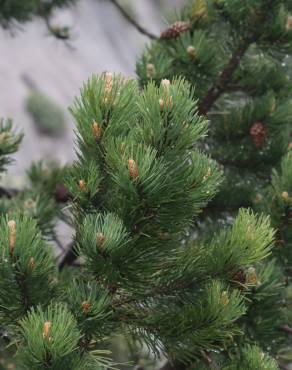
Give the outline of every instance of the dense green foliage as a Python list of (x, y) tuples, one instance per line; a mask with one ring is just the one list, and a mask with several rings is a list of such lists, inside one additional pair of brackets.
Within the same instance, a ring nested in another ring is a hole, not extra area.
[[(107, 74), (101, 77), (92, 77), (83, 87), (71, 110), (77, 122), (77, 160), (65, 177), (71, 195), (73, 220), (76, 231), (75, 241), (82, 265), (60, 273), (50, 250), (31, 215), (23, 215), (21, 208), (1, 216), (0, 303), (1, 327), (8, 339), (17, 343), (17, 369), (96, 369), (112, 366), (106, 348), (113, 337), (118, 334), (127, 337), (137, 349), (146, 346), (156, 355), (163, 353), (173, 361), (194, 361), (194, 367), (203, 368), (210, 349), (219, 351), (235, 342), (242, 330), (240, 321), (248, 308), (249, 296), (256, 283), (253, 274), (254, 266), (270, 254), (274, 239), (274, 232), (267, 217), (258, 217), (250, 211), (242, 210), (231, 227), (197, 244), (187, 241), (195, 219), (216, 193), (222, 176), (214, 162), (193, 145), (205, 135), (207, 121), (198, 115), (189, 84), (180, 78), (172, 82), (162, 81), (158, 88), (152, 82), (140, 92), (135, 81)], [(242, 358), (226, 359), (223, 366), (227, 369), (240, 369), (243, 363), (251, 369), (276, 369), (275, 363), (255, 347), (251, 350), (248, 346), (241, 354)], [(29, 177), (38, 192), (46, 190), (49, 195), (55, 187), (56, 168), (47, 179), (42, 177), (42, 164), (37, 164), (29, 171)], [(240, 284), (233, 278), (241, 269), (251, 276), (246, 282)]]
[[(252, 273), (255, 286), (248, 295), (248, 312), (241, 321), (246, 335), (240, 341), (260, 344), (265, 349), (276, 354), (282, 353), (281, 346), (291, 348), (291, 340), (278, 329), (284, 324), (291, 324), (291, 305), (290, 288), (285, 292), (285, 285), (289, 285), (291, 276), (292, 251), (291, 211), (292, 177), (291, 135), (292, 121), (291, 69), (289, 60), (292, 49), (292, 1), (242, 0), (187, 0), (180, 13), (174, 17), (175, 22), (158, 39), (149, 45), (137, 64), (137, 72), (142, 86), (151, 81), (158, 85), (163, 78), (174, 79), (179, 75), (189, 81), (194, 88), (200, 113), (206, 115), (210, 122), (209, 135), (200, 142), (198, 147), (217, 161), (224, 172), (224, 180), (216, 197), (206, 208), (196, 228), (197, 243), (202, 239), (209, 239), (212, 232), (229, 224), (242, 206), (254, 208), (259, 213), (263, 212), (269, 215), (276, 230), (276, 246), (273, 260), (267, 263), (256, 265)], [(243, 270), (235, 275), (235, 281), (244, 282), (250, 277)]]

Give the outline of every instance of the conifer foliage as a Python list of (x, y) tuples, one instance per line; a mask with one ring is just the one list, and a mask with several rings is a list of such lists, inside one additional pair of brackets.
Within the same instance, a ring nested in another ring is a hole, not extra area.
[[(273, 226), (276, 230), (276, 246), (274, 254), (275, 259), (257, 265), (248, 271), (240, 269), (233, 277), (238, 284), (253, 281), (254, 285), (248, 294), (248, 310), (242, 321), (245, 337), (241, 343), (254, 342), (276, 354), (285, 354), (284, 358), (290, 358), (286, 352), (288, 347), (291, 355), (291, 334), (285, 337), (279, 329), (286, 320), (286, 330), (291, 324), (291, 295), (290, 291), (292, 247), (291, 220), (291, 175), (292, 165), (291, 146), (292, 112), (291, 79), (292, 9), (292, 1), (242, 0), (186, 0), (181, 12), (159, 38), (148, 46), (137, 64), (137, 71), (142, 87), (150, 81), (158, 85), (163, 78), (173, 79), (181, 75), (192, 84), (198, 99), (198, 111), (210, 120), (210, 134), (199, 143), (199, 147), (219, 164), (224, 173), (224, 180), (216, 197), (207, 206), (200, 220), (197, 239), (209, 239), (209, 235), (217, 229), (229, 224), (241, 207), (251, 207), (258, 213), (263, 212), (271, 217)], [(177, 24), (185, 24), (184, 28), (177, 28)], [(288, 286), (286, 292), (283, 285)]]
[[(75, 241), (80, 259), (79, 267), (59, 272), (50, 247), (42, 235), (35, 219), (18, 209), (0, 217), (0, 305), (1, 331), (9, 341), (17, 343), (16, 361), (19, 369), (96, 369), (113, 366), (107, 348), (110, 339), (119, 333), (131, 339), (136, 346), (145, 347), (158, 356), (163, 353), (172, 361), (193, 362), (200, 370), (208, 365), (210, 351), (219, 352), (235, 341), (241, 331), (240, 321), (247, 309), (248, 286), (255, 286), (252, 267), (270, 254), (274, 239), (274, 233), (267, 216), (257, 216), (250, 210), (241, 210), (232, 226), (208, 239), (195, 244), (188, 241), (195, 219), (217, 192), (222, 175), (213, 161), (196, 147), (196, 143), (206, 134), (207, 120), (198, 114), (193, 91), (188, 83), (180, 78), (172, 81), (162, 80), (158, 87), (151, 82), (140, 92), (135, 81), (107, 73), (100, 77), (94, 76), (85, 83), (71, 110), (76, 121), (77, 141), (77, 160), (65, 177), (72, 201), (72, 214), (76, 232)], [(255, 346), (245, 347), (240, 356), (232, 357), (222, 365), (222, 369), (277, 369), (276, 363)], [(238, 283), (234, 277), (240, 271), (251, 277), (246, 282)], [(36, 176), (38, 167), (29, 173)]]

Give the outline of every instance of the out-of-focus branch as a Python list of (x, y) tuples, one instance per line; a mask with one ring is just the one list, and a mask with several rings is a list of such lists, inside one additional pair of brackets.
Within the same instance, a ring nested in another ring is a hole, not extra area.
[(282, 325), (280, 328), (281, 330), (288, 334), (292, 335), (292, 328), (290, 326), (286, 325)]
[(151, 32), (146, 29), (142, 26), (126, 12), (124, 8), (119, 4), (117, 0), (109, 0), (119, 11), (128, 22), (139, 32), (144, 35), (153, 40), (159, 39), (159, 37), (155, 35)]

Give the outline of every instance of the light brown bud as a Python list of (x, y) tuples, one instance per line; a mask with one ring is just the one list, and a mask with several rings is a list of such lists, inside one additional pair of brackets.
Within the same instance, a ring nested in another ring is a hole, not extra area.
[(155, 66), (153, 64), (149, 63), (146, 67), (147, 75), (148, 78), (152, 77), (155, 72)]
[(102, 248), (104, 244), (105, 240), (105, 237), (103, 233), (99, 232), (99, 234), (98, 232), (96, 236), (97, 244), (100, 245), (98, 246)]
[(211, 167), (208, 167), (208, 169), (204, 177), (203, 178), (204, 182), (205, 181), (211, 176)]
[(163, 79), (161, 82), (161, 86), (164, 88), (168, 90), (170, 86), (170, 81), (167, 79)]
[(9, 242), (9, 246), (10, 254), (12, 255), (14, 251), (16, 239), (16, 222), (13, 220), (9, 220), (7, 226), (8, 224), (8, 230)]
[(102, 128), (100, 124), (96, 122), (95, 121), (92, 125), (92, 132), (95, 139), (100, 139), (102, 135)]
[(225, 306), (228, 305), (229, 301), (228, 293), (225, 291), (223, 291), (220, 298), (220, 301), (224, 307)]
[(287, 18), (286, 23), (286, 31), (291, 31), (292, 29), (292, 17), (290, 14)]
[(6, 143), (7, 142), (12, 138), (12, 134), (11, 133), (6, 131), (7, 132), (2, 132), (0, 135), (0, 144)]
[(108, 72), (106, 72), (104, 76), (105, 83), (104, 88), (106, 94), (110, 93), (112, 89), (113, 83), (113, 77), (112, 73)]
[(256, 204), (262, 203), (260, 202), (263, 200), (263, 196), (259, 193), (257, 193), (253, 201), (255, 205)]
[(187, 54), (192, 57), (195, 57), (197, 52), (195, 47), (191, 45), (187, 47)]
[(256, 271), (254, 267), (249, 267), (251, 268), (248, 268), (246, 275), (246, 282), (249, 284), (253, 284), (253, 285), (257, 283), (257, 275)]
[(128, 162), (128, 166), (129, 174), (131, 179), (135, 179), (138, 178), (139, 174), (139, 170), (137, 165), (135, 161), (133, 159), (129, 159)]
[(289, 142), (288, 149), (292, 149), (292, 141), (290, 144)]
[(273, 102), (272, 103), (270, 112), (271, 114), (275, 112), (277, 107), (276, 100), (277, 99), (273, 99)]
[(283, 191), (282, 193), (282, 197), (285, 202), (288, 202), (289, 200), (289, 193), (287, 191)]
[(43, 329), (43, 338), (45, 339), (49, 339), (50, 337), (50, 333), (51, 323), (50, 321), (46, 321), (44, 324)]
[(124, 154), (125, 150), (125, 144), (123, 141), (120, 145), (119, 149), (120, 149), (121, 154)]
[(167, 108), (171, 109), (173, 105), (173, 100), (172, 96), (169, 96), (168, 98), (167, 96), (165, 100), (161, 98), (159, 100), (160, 110), (163, 111), (165, 107), (166, 108)]
[(29, 265), (28, 266), (30, 271), (32, 272), (35, 268), (35, 259), (32, 257), (31, 256), (29, 263)]
[(90, 303), (86, 301), (84, 301), (83, 303), (82, 301), (82, 305), (81, 303), (83, 313), (87, 314), (89, 311), (91, 307)]
[(83, 180), (79, 180), (79, 187), (81, 191), (86, 192), (87, 191), (86, 182)]

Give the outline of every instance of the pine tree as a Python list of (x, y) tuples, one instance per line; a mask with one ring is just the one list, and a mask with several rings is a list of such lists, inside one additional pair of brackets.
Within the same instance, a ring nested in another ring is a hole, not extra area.
[[(23, 212), (20, 207), (0, 216), (0, 305), (1, 331), (10, 343), (16, 343), (17, 369), (55, 369), (74, 370), (107, 368), (114, 366), (107, 349), (111, 338), (119, 334), (129, 339), (137, 348), (145, 346), (155, 355), (165, 354), (171, 362), (192, 363), (200, 369), (207, 368), (213, 360), (210, 352), (219, 353), (237, 342), (242, 330), (241, 323), (248, 307), (249, 296), (256, 285), (254, 267), (269, 255), (274, 241), (274, 233), (268, 217), (255, 215), (251, 210), (241, 210), (232, 226), (196, 244), (189, 241), (195, 219), (216, 194), (222, 175), (215, 162), (198, 149), (197, 145), (207, 132), (207, 120), (198, 114), (193, 89), (181, 77), (172, 81), (162, 80), (158, 87), (150, 83), (140, 91), (137, 82), (107, 73), (100, 77), (94, 76), (85, 83), (71, 110), (77, 124), (77, 160), (65, 176), (70, 195), (73, 223), (76, 231), (75, 242), (80, 259), (80, 265), (59, 271), (57, 262), (36, 218)], [(240, 354), (233, 353), (222, 365), (221, 369), (277, 369), (277, 363), (257, 347), (245, 345)], [(21, 137), (11, 133), (11, 127), (4, 125), (7, 139), (0, 142), (1, 163), (8, 163), (7, 155), (17, 149)], [(40, 186), (45, 186), (40, 173), (41, 166), (37, 165), (30, 172), (30, 179)], [(245, 282), (235, 277), (240, 271), (248, 277)], [(281, 174), (275, 174), (275, 184), (280, 182)]]
[(224, 180), (214, 200), (207, 205), (196, 228), (197, 242), (210, 239), (212, 232), (229, 224), (240, 207), (251, 207), (258, 213), (264, 212), (271, 217), (273, 226), (276, 230), (276, 247), (273, 251), (273, 258), (246, 271), (240, 268), (233, 278), (239, 284), (245, 284), (249, 279), (254, 285), (248, 294), (248, 311), (241, 321), (245, 334), (239, 343), (257, 343), (274, 354), (291, 353), (291, 341), (279, 328), (291, 334), (290, 296), (292, 234), (291, 230), (292, 180), (291, 176), (292, 162), (290, 136), (292, 124), (291, 83), (290, 59), (292, 40), (292, 1), (242, 0), (187, 0), (181, 12), (161, 35), (159, 39), (151, 43), (137, 63), (137, 72), (142, 86), (151, 81), (158, 85), (163, 78), (173, 79), (181, 75), (192, 84), (198, 101), (199, 113), (209, 118), (209, 135), (198, 143), (198, 147), (216, 161), (224, 172)]

